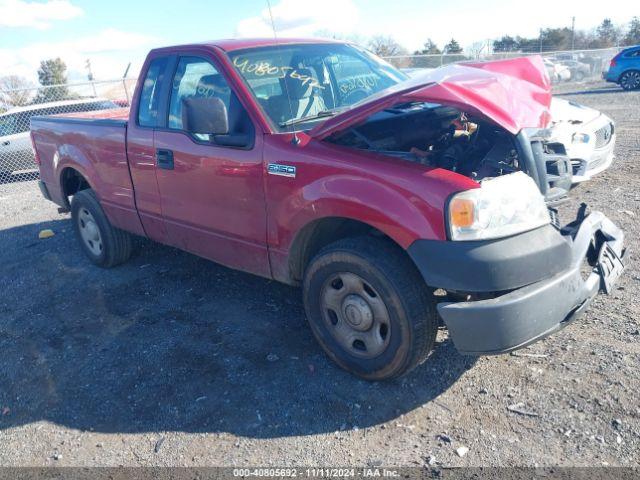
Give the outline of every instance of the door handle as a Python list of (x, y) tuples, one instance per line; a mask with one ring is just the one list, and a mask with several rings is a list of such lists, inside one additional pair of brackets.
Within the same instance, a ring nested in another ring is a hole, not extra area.
[(10, 141), (7, 140), (7, 141), (2, 142), (2, 146), (8, 146), (10, 145)]
[(174, 169), (174, 164), (173, 151), (166, 149), (156, 149), (156, 163), (158, 168), (171, 170)]

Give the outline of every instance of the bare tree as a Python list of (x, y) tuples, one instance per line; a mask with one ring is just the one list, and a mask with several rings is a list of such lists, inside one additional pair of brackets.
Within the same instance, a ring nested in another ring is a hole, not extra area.
[(402, 55), (407, 55), (407, 50), (391, 37), (380, 35), (376, 35), (369, 42), (369, 48), (372, 52), (381, 57), (388, 57)]
[(0, 77), (0, 103), (13, 107), (26, 105), (30, 103), (33, 95), (33, 84), (26, 79), (15, 75), (10, 75), (8, 76)]

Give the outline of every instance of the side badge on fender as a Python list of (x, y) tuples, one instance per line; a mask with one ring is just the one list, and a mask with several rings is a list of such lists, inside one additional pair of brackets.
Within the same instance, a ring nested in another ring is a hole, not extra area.
[(268, 166), (268, 172), (269, 174), (282, 176), (294, 178), (296, 177), (296, 167), (287, 165), (269, 163)]

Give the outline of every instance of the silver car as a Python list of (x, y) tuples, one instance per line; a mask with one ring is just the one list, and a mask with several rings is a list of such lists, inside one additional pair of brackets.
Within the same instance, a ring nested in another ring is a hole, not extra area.
[(92, 99), (71, 100), (37, 104), (14, 108), (0, 115), (0, 181), (4, 181), (13, 174), (23, 173), (37, 170), (33, 153), (29, 133), (31, 116), (52, 115), (56, 114), (117, 108), (121, 108), (118, 104), (106, 99), (90, 98)]

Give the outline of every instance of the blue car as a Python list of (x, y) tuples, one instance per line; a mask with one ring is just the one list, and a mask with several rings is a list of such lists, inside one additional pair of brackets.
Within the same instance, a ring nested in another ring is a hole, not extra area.
[(632, 90), (640, 88), (640, 45), (627, 48), (619, 53), (611, 60), (609, 70), (603, 73), (603, 77), (606, 81), (619, 84), (625, 90)]

